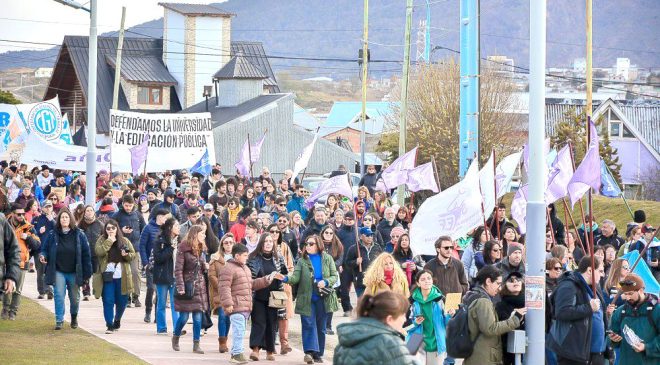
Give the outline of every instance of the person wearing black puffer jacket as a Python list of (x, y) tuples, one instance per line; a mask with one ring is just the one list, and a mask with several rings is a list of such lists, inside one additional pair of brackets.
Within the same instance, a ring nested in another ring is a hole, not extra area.
[[(509, 318), (516, 308), (525, 308), (525, 295), (523, 279), (523, 275), (517, 272), (511, 272), (504, 280), (504, 281), (500, 294), (501, 301), (496, 304), (495, 308), (498, 318)], [(503, 358), (503, 365), (513, 365), (515, 362), (515, 355), (506, 351), (506, 346), (502, 346)], [(507, 344), (508, 333), (506, 333), (501, 336), (502, 340), (502, 344)], [(517, 329), (524, 330), (524, 317), (520, 325)]]
[(357, 235), (354, 223), (355, 223), (355, 216), (353, 211), (349, 211), (344, 216), (343, 223), (340, 229), (337, 230), (337, 237), (344, 247), (342, 264), (339, 268), (340, 280), (340, 298), (344, 317), (349, 317), (353, 309), (350, 299), (350, 289), (352, 284), (353, 272), (351, 268), (346, 263), (346, 259), (349, 249), (356, 244)]
[[(180, 226), (176, 218), (170, 216), (160, 227), (160, 235), (152, 250), (152, 274), (157, 296), (156, 305), (156, 322), (157, 334), (162, 335), (167, 335), (166, 309), (167, 301), (167, 297), (169, 294), (170, 302), (174, 302), (174, 258), (178, 243), (178, 238), (180, 231)], [(172, 323), (176, 323), (179, 315), (172, 304), (171, 309)]]
[[(124, 235), (131, 243), (136, 251), (139, 252), (140, 235), (145, 226), (144, 218), (135, 208), (135, 203), (134, 198), (130, 195), (124, 195), (122, 199), (122, 205), (112, 218), (117, 221), (121, 230)], [(129, 298), (128, 308), (132, 303), (137, 307), (141, 307), (141, 303), (139, 299), (140, 293), (140, 279), (139, 258), (136, 256), (131, 262), (131, 268), (133, 279), (133, 286), (134, 290), (132, 298)]]
[(149, 222), (143, 230), (140, 236), (139, 253), (142, 267), (146, 277), (146, 286), (147, 288), (145, 298), (145, 313), (144, 322), (149, 323), (151, 322), (151, 314), (153, 306), (153, 300), (155, 292), (155, 285), (153, 279), (153, 273), (151, 265), (149, 263), (153, 248), (157, 241), (160, 234), (160, 227), (167, 219), (170, 212), (164, 209), (159, 209), (159, 211), (155, 212), (155, 218)]
[(314, 210), (314, 214), (313, 218), (305, 230), (302, 234), (300, 242), (305, 242), (306, 238), (313, 235), (320, 235), (321, 231), (327, 222), (327, 213), (324, 207), (316, 207)]

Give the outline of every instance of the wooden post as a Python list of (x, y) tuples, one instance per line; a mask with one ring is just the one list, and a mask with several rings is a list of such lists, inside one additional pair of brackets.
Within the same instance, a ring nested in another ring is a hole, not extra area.
[[(586, 255), (587, 251), (584, 245), (577, 230), (577, 227), (571, 212), (569, 210), (565, 198), (561, 198), (564, 206), (565, 212), (566, 215), (567, 213), (570, 218), (572, 226), (573, 225), (577, 240), (580, 245), (581, 248)], [(568, 225), (568, 220), (567, 223)]]
[[(357, 257), (361, 259), (360, 246), (359, 248), (360, 242), (358, 230), (356, 204), (353, 204), (353, 209), (355, 217), (354, 221), (354, 225), (356, 240), (356, 245)], [(347, 172), (346, 174), (349, 184), (350, 187), (351, 185), (351, 190), (352, 192), (352, 188), (353, 184), (352, 184), (350, 172)], [(360, 262), (359, 267), (359, 272), (362, 272), (362, 266)], [(354, 197), (352, 195), (350, 199), (354, 201)]]

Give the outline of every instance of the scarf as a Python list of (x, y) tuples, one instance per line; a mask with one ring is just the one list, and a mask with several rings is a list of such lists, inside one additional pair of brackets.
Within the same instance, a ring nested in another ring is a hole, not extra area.
[(235, 222), (237, 220), (239, 212), (240, 212), (241, 208), (242, 207), (238, 206), (234, 209), (227, 208), (229, 221), (231, 222)]
[(392, 270), (385, 270), (384, 273), (384, 279), (385, 283), (389, 286), (391, 286), (393, 279), (394, 271)]

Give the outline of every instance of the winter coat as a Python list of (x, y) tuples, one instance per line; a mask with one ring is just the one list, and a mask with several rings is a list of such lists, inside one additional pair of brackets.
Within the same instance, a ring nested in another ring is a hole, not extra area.
[(20, 248), (13, 229), (8, 221), (4, 217), (0, 217), (0, 244), (0, 276), (3, 284), (5, 279), (11, 279), (17, 284), (21, 273), (20, 269), (21, 253)]
[(377, 173), (372, 173), (374, 174), (365, 173), (360, 180), (358, 184), (358, 186), (366, 186), (369, 192), (370, 196), (374, 195), (376, 183), (381, 174)]
[(501, 270), (503, 279), (504, 278), (506, 278), (510, 273), (515, 272), (521, 273), (524, 278), (525, 272), (525, 264), (523, 260), (521, 260), (520, 264), (516, 267), (511, 266), (511, 265), (509, 261), (509, 257), (505, 257), (504, 259), (495, 265), (497, 268)]
[[(302, 258), (297, 262), (293, 272), (284, 280), (293, 286), (297, 286), (297, 295), (295, 307), (295, 313), (306, 316), (311, 316), (311, 312), (312, 296), (314, 288), (313, 267), (310, 258)], [(339, 278), (332, 256), (324, 252), (322, 255), (322, 277), (326, 282), (326, 286), (332, 288), (336, 283)], [(338, 302), (335, 290), (331, 294), (322, 298), (326, 313), (332, 313), (338, 310)]]
[(598, 236), (594, 238), (594, 244), (597, 246), (603, 246), (608, 244), (611, 245), (618, 251), (625, 242), (623, 238), (619, 236), (616, 228), (615, 228), (612, 235), (606, 238), (602, 233)]
[(190, 244), (184, 240), (178, 247), (174, 272), (176, 289), (176, 292), (180, 293), (185, 291), (185, 282), (190, 281), (194, 281), (194, 295), (192, 299), (179, 299), (175, 298), (174, 302), (175, 310), (179, 312), (202, 312), (208, 309), (208, 301), (207, 290), (204, 277), (205, 270), (205, 261), (201, 252), (199, 257), (194, 255)]
[(223, 255), (215, 254), (211, 255), (211, 259), (209, 265), (208, 278), (209, 276), (209, 297), (211, 301), (211, 309), (212, 313), (216, 313), (217, 309), (222, 307), (222, 301), (220, 295), (219, 285), (219, 281), (222, 271), (226, 267), (226, 262), (222, 256)]
[(139, 246), (139, 253), (142, 264), (143, 267), (147, 265), (152, 252), (153, 248), (157, 241), (160, 234), (160, 227), (156, 224), (155, 220), (151, 220), (144, 228), (141, 233), (140, 237)]
[[(93, 274), (91, 256), (89, 244), (85, 235), (82, 230), (76, 228), (68, 234), (74, 234), (76, 239), (77, 246), (76, 261), (76, 284), (81, 287), (84, 281), (90, 278)], [(41, 254), (47, 261), (45, 272), (45, 283), (48, 285), (55, 285), (56, 275), (57, 249), (59, 242), (59, 232), (56, 228), (49, 233), (41, 247)]]
[[(409, 318), (413, 323), (413, 328), (409, 331), (409, 335), (413, 333), (423, 334), (425, 338), (425, 349), (429, 349), (429, 343), (435, 342), (435, 351), (440, 354), (446, 352), (446, 326), (451, 316), (444, 312), (444, 305), (442, 292), (438, 288), (434, 286), (426, 299), (424, 299), (420, 288), (414, 290), (411, 298), (412, 304)], [(413, 321), (419, 316), (423, 316), (425, 321), (418, 325)], [(430, 306), (432, 315), (428, 317), (424, 314), (427, 312), (424, 308)], [(433, 331), (426, 330), (430, 324)]]
[(287, 204), (286, 209), (287, 207), (287, 212), (290, 213), (294, 211), (298, 211), (301, 215), (302, 220), (305, 221), (307, 217), (308, 211), (305, 207), (305, 198), (303, 197), (299, 197), (295, 195), (293, 195)]
[(363, 280), (364, 274), (372, 261), (383, 252), (382, 247), (374, 243), (371, 246), (368, 250), (361, 242), (359, 246), (362, 261), (361, 266), (357, 264), (358, 253), (356, 245), (351, 246), (348, 251), (345, 262), (345, 266), (348, 266), (351, 270), (353, 274), (353, 282), (356, 287), (364, 287)]
[(124, 233), (124, 236), (130, 240), (134, 247), (139, 246), (140, 235), (145, 226), (144, 220), (141, 214), (135, 209), (129, 213), (126, 212), (123, 207), (120, 207), (118, 211), (111, 217), (118, 222), (119, 228), (117, 229), (121, 229), (126, 226), (132, 228), (132, 232), (129, 234)]
[[(584, 234), (589, 232), (589, 224), (587, 224), (587, 229), (584, 228), (584, 224), (582, 224), (578, 229), (578, 235), (579, 235), (582, 242), (585, 243), (585, 248), (586, 246), (586, 242), (588, 242)], [(597, 236), (598, 237), (602, 235), (602, 233), (598, 225), (599, 224), (593, 223), (593, 232), (594, 242)]]
[[(103, 234), (104, 224), (97, 219), (95, 219), (92, 223), (88, 225), (84, 228), (82, 228), (85, 235), (90, 246), (90, 252), (95, 254), (95, 247), (99, 237)], [(96, 272), (98, 267), (98, 262), (97, 255), (92, 254), (92, 268), (93, 272)]]
[[(279, 245), (280, 251), (280, 256), (284, 259), (284, 263), (287, 269), (287, 273), (292, 273), (295, 265), (293, 256), (289, 247), (284, 241)], [(287, 296), (286, 311), (286, 318), (289, 319), (293, 318), (294, 313), (293, 296), (292, 288), (290, 284), (284, 284), (283, 289)]]
[(174, 253), (176, 248), (176, 244), (172, 244), (171, 240), (167, 240), (162, 236), (159, 237), (152, 249), (153, 262), (152, 273), (154, 284), (159, 285), (174, 285)]
[(466, 277), (471, 280), (475, 277), (478, 271), (474, 259), (475, 253), (483, 250), (483, 244), (478, 244), (476, 251), (472, 242), (465, 247), (463, 254), (461, 257), (461, 261), (462, 261)]
[[(619, 362), (620, 365), (648, 365), (660, 363), (660, 305), (658, 305), (658, 298), (651, 294), (646, 293), (646, 298), (644, 302), (634, 307), (627, 303), (617, 308), (613, 314), (611, 321), (611, 328), (613, 332), (623, 337), (623, 327), (628, 326), (638, 336), (644, 341), (645, 347), (644, 352), (640, 353), (636, 352), (624, 339), (618, 343), (610, 342), (614, 348), (620, 348), (619, 353), (620, 357)], [(649, 319), (649, 311), (652, 312)]]
[(344, 270), (348, 269), (345, 264), (346, 260), (346, 257), (351, 246), (354, 246), (356, 243), (357, 235), (356, 237), (355, 227), (353, 226), (342, 225), (336, 232), (337, 237), (341, 242), (344, 248)]
[[(515, 296), (511, 295), (507, 295), (501, 296), (501, 300), (495, 305), (495, 308), (498, 318), (509, 318), (515, 309), (521, 308), (525, 307), (525, 294), (523, 290), (520, 294)], [(506, 351), (506, 346), (508, 339), (508, 333), (506, 333), (501, 336), (503, 347), (502, 351), (503, 359), (505, 365), (513, 365), (515, 362), (515, 355)], [(525, 330), (524, 320), (520, 327), (515, 329)]]
[(164, 209), (170, 211), (172, 215), (172, 217), (177, 218), (179, 217), (179, 210), (177, 205), (164, 201), (155, 205), (151, 210), (151, 214), (149, 218), (149, 220), (151, 220), (155, 218), (155, 212), (159, 210), (160, 209)]
[(468, 280), (462, 262), (452, 257), (446, 265), (443, 264), (436, 258), (429, 261), (424, 267), (424, 269), (430, 270), (433, 274), (434, 285), (440, 289), (444, 293), (460, 293), (465, 294), (469, 288)]
[(304, 245), (304, 243), (308, 237), (312, 236), (313, 235), (318, 235), (320, 236), (322, 230), (326, 225), (327, 224), (320, 225), (322, 224), (318, 224), (315, 220), (312, 220), (308, 226), (302, 234), (300, 242)]
[(376, 228), (377, 232), (379, 232), (384, 242), (390, 242), (391, 240), (391, 230), (396, 227), (401, 227), (401, 224), (395, 220), (393, 222), (390, 226), (389, 222), (385, 219), (382, 219), (378, 224)]
[[(581, 273), (575, 271), (570, 271), (561, 275), (557, 286), (552, 295), (553, 316), (554, 320), (551, 327), (546, 346), (559, 356), (577, 361), (588, 361), (590, 357), (593, 312), (590, 303), (590, 297), (582, 279), (577, 276)], [(601, 303), (605, 303), (602, 296)]]
[[(95, 254), (98, 259), (98, 268), (94, 274), (92, 279), (94, 296), (98, 299), (102, 296), (104, 281), (103, 283), (102, 273), (105, 272), (108, 264), (108, 252), (115, 243), (100, 236), (95, 246)], [(133, 293), (134, 290), (130, 262), (137, 256), (134, 248), (128, 239), (124, 238), (123, 245), (128, 248), (129, 252), (128, 255), (123, 257), (123, 262), (121, 262), (122, 277), (121, 278), (121, 291), (122, 295), (127, 295)]]
[[(226, 315), (234, 313), (251, 313), (253, 304), (253, 295), (252, 291), (262, 289), (269, 285), (268, 278), (264, 277), (253, 280), (251, 272), (247, 265), (240, 264), (236, 259), (231, 259), (226, 262), (225, 268), (221, 271), (218, 283), (220, 303)], [(231, 312), (226, 309), (233, 307)]]
[(503, 362), (502, 356), (503, 346), (500, 335), (509, 332), (520, 326), (521, 321), (516, 315), (503, 320), (499, 319), (491, 298), (481, 286), (476, 286), (474, 290), (465, 295), (464, 302), (468, 307), (468, 324), (470, 337), (472, 341), (476, 341), (474, 344), (474, 353), (463, 361), (463, 365), (497, 365)]
[(561, 245), (565, 245), (565, 227), (563, 223), (556, 215), (556, 209), (554, 203), (547, 206), (550, 210), (549, 214), (553, 232), (554, 230), (555, 240), (556, 244)]
[[(288, 275), (288, 270), (283, 257), (279, 255), (268, 258), (260, 254), (258, 254), (248, 260), (247, 265), (251, 272), (253, 280), (270, 275), (273, 272), (278, 272), (284, 275)], [(271, 291), (283, 291), (283, 284), (278, 280), (273, 280), (267, 287), (257, 290), (254, 293), (253, 300), (259, 300), (263, 302), (267, 302)], [(275, 269), (271, 271), (265, 268), (266, 261), (271, 261)]]
[(337, 325), (338, 343), (334, 353), (333, 364), (338, 365), (366, 365), (377, 364), (400, 365), (419, 365), (420, 363), (414, 356), (410, 355), (405, 343), (403, 335), (383, 322), (367, 317), (363, 317), (353, 321)]
[[(17, 240), (19, 245), (21, 258), (20, 261), (20, 269), (26, 269), (29, 259), (30, 261), (31, 252), (38, 252), (41, 244), (40, 240), (33, 226), (29, 223), (25, 222), (19, 226), (13, 228)], [(28, 236), (24, 239), (21, 237), (24, 232)], [(11, 219), (11, 213), (7, 219)]]

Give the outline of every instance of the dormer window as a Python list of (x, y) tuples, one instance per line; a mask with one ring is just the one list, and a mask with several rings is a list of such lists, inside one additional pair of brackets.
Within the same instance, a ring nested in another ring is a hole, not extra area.
[(147, 105), (162, 105), (162, 98), (163, 88), (159, 86), (138, 86), (138, 101), (137, 99), (138, 104)]
[(612, 109), (608, 110), (609, 132), (609, 137), (620, 138), (635, 138), (629, 128), (623, 124), (621, 120)]

